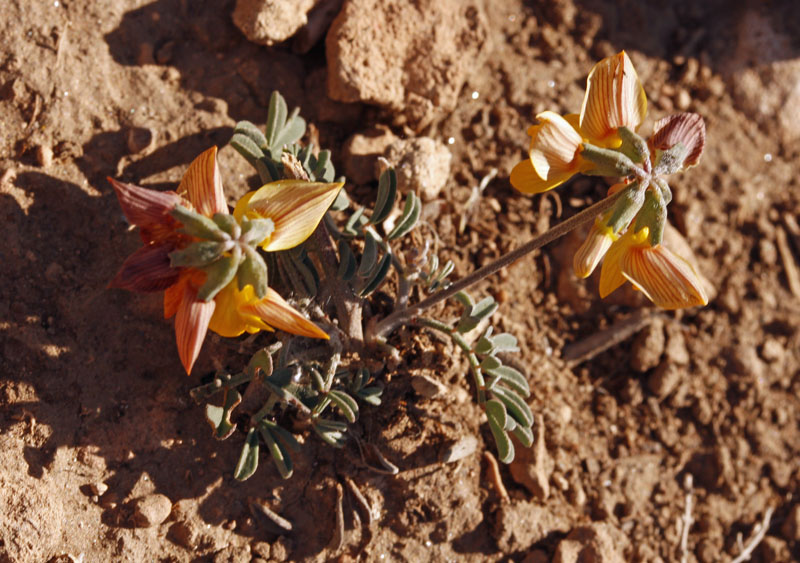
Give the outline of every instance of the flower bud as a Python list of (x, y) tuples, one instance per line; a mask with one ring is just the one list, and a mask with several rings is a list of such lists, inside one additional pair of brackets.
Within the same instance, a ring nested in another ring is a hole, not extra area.
[(618, 236), (613, 233), (612, 229), (605, 224), (602, 219), (598, 218), (595, 222), (590, 230), (586, 239), (574, 256), (573, 265), (576, 276), (584, 278), (588, 277), (594, 270), (601, 261), (613, 242), (617, 240)]
[(657, 152), (657, 166), (663, 158), (661, 154), (673, 150), (679, 145), (683, 145), (683, 150), (677, 151), (681, 154), (674, 166), (663, 166), (672, 170), (661, 172), (666, 174), (693, 166), (698, 163), (704, 149), (705, 141), (705, 124), (703, 119), (700, 115), (693, 113), (681, 113), (668, 116), (656, 122), (650, 144)]

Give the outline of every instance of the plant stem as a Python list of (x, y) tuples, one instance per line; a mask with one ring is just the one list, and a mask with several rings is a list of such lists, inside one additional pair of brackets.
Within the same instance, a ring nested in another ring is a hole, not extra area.
[(490, 263), (431, 295), (422, 301), (409, 307), (395, 311), (368, 330), (367, 341), (374, 342), (383, 339), (396, 328), (412, 319), (420, 312), (450, 297), (456, 293), (493, 274), (524, 256), (559, 238), (571, 231), (593, 220), (599, 215), (612, 207), (627, 190), (621, 190), (611, 196), (605, 198), (553, 227), (547, 231)]

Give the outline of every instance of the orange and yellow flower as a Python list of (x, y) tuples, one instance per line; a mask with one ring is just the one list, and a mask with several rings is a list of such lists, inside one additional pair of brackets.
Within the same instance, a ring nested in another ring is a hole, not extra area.
[[(126, 261), (110, 285), (135, 291), (164, 291), (164, 318), (175, 317), (176, 338), (180, 359), (188, 374), (198, 356), (208, 328), (224, 336), (237, 336), (245, 331), (254, 332), (276, 328), (299, 335), (327, 339), (328, 335), (294, 309), (273, 290), (267, 287), (265, 295), (257, 296), (255, 288), (247, 283), (242, 288), (237, 276), (219, 291), (205, 299), (197, 297), (207, 278), (206, 271), (192, 267), (170, 267), (170, 253), (187, 247), (197, 240), (181, 231), (182, 224), (171, 214), (179, 204), (209, 219), (217, 215), (229, 215), (216, 158), (216, 147), (212, 147), (197, 157), (189, 166), (176, 192), (157, 192), (110, 179), (124, 213), (130, 222), (139, 227), (144, 246)], [(304, 241), (315, 229), (341, 188), (341, 183), (332, 184), (290, 181), (272, 183), (246, 195), (237, 207), (241, 212), (237, 218), (240, 222), (243, 215), (272, 220), (272, 228), (263, 241), (229, 240), (231, 248), (247, 244), (257, 244), (270, 251), (290, 248)]]
[(515, 166), (510, 177), (511, 184), (522, 193), (540, 193), (556, 187), (577, 173), (590, 170), (594, 165), (581, 157), (582, 144), (587, 142), (602, 148), (617, 148), (622, 143), (617, 130), (622, 126), (635, 131), (645, 118), (647, 105), (645, 93), (628, 55), (623, 51), (616, 55), (603, 59), (594, 66), (587, 80), (587, 87), (580, 114), (570, 114), (563, 117), (551, 111), (542, 112), (536, 116), (541, 123), (533, 126), (527, 131), (531, 138), (529, 158)]

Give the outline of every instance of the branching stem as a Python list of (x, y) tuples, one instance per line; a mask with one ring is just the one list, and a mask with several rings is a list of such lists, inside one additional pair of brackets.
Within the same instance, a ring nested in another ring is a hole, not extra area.
[(593, 220), (599, 215), (612, 207), (627, 190), (620, 191), (596, 203), (529, 241), (445, 288), (438, 291), (417, 304), (395, 311), (372, 327), (368, 329), (367, 342), (377, 342), (383, 339), (397, 327), (410, 321), (419, 313), (435, 305), (500, 270), (526, 255), (557, 239), (571, 231)]

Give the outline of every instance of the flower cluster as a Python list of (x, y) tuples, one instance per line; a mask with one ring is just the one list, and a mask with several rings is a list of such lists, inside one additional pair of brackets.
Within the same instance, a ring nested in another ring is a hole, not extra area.
[(289, 180), (273, 182), (245, 195), (237, 204), (233, 214), (229, 212), (216, 159), (216, 146), (200, 155), (191, 163), (176, 192), (159, 192), (110, 179), (127, 220), (139, 228), (143, 246), (125, 261), (109, 286), (142, 292), (164, 291), (164, 318), (175, 317), (175, 329), (179, 355), (186, 372), (190, 372), (198, 356), (208, 329), (227, 337), (277, 328), (297, 335), (327, 339), (328, 335), (293, 308), (267, 284), (267, 266), (257, 247), (269, 252), (293, 248), (310, 236), (341, 189), (343, 184)]
[(604, 298), (628, 280), (658, 306), (669, 310), (708, 304), (701, 281), (691, 265), (661, 244), (667, 216), (667, 206), (671, 199), (671, 191), (664, 177), (697, 164), (705, 144), (705, 126), (702, 117), (691, 112), (668, 116), (655, 124), (653, 135), (646, 142), (637, 132), (646, 115), (647, 103), (645, 93), (629, 57), (624, 51), (596, 63), (590, 74), (580, 114), (559, 115), (549, 110), (538, 114), (539, 124), (531, 127), (528, 132), (531, 137), (529, 158), (514, 167), (510, 179), (513, 186), (523, 193), (539, 193), (555, 188), (577, 173), (625, 178), (623, 182), (610, 187), (609, 196), (617, 194), (614, 206), (596, 220), (574, 260), (574, 272), (581, 277), (588, 277), (602, 260), (600, 294)]

